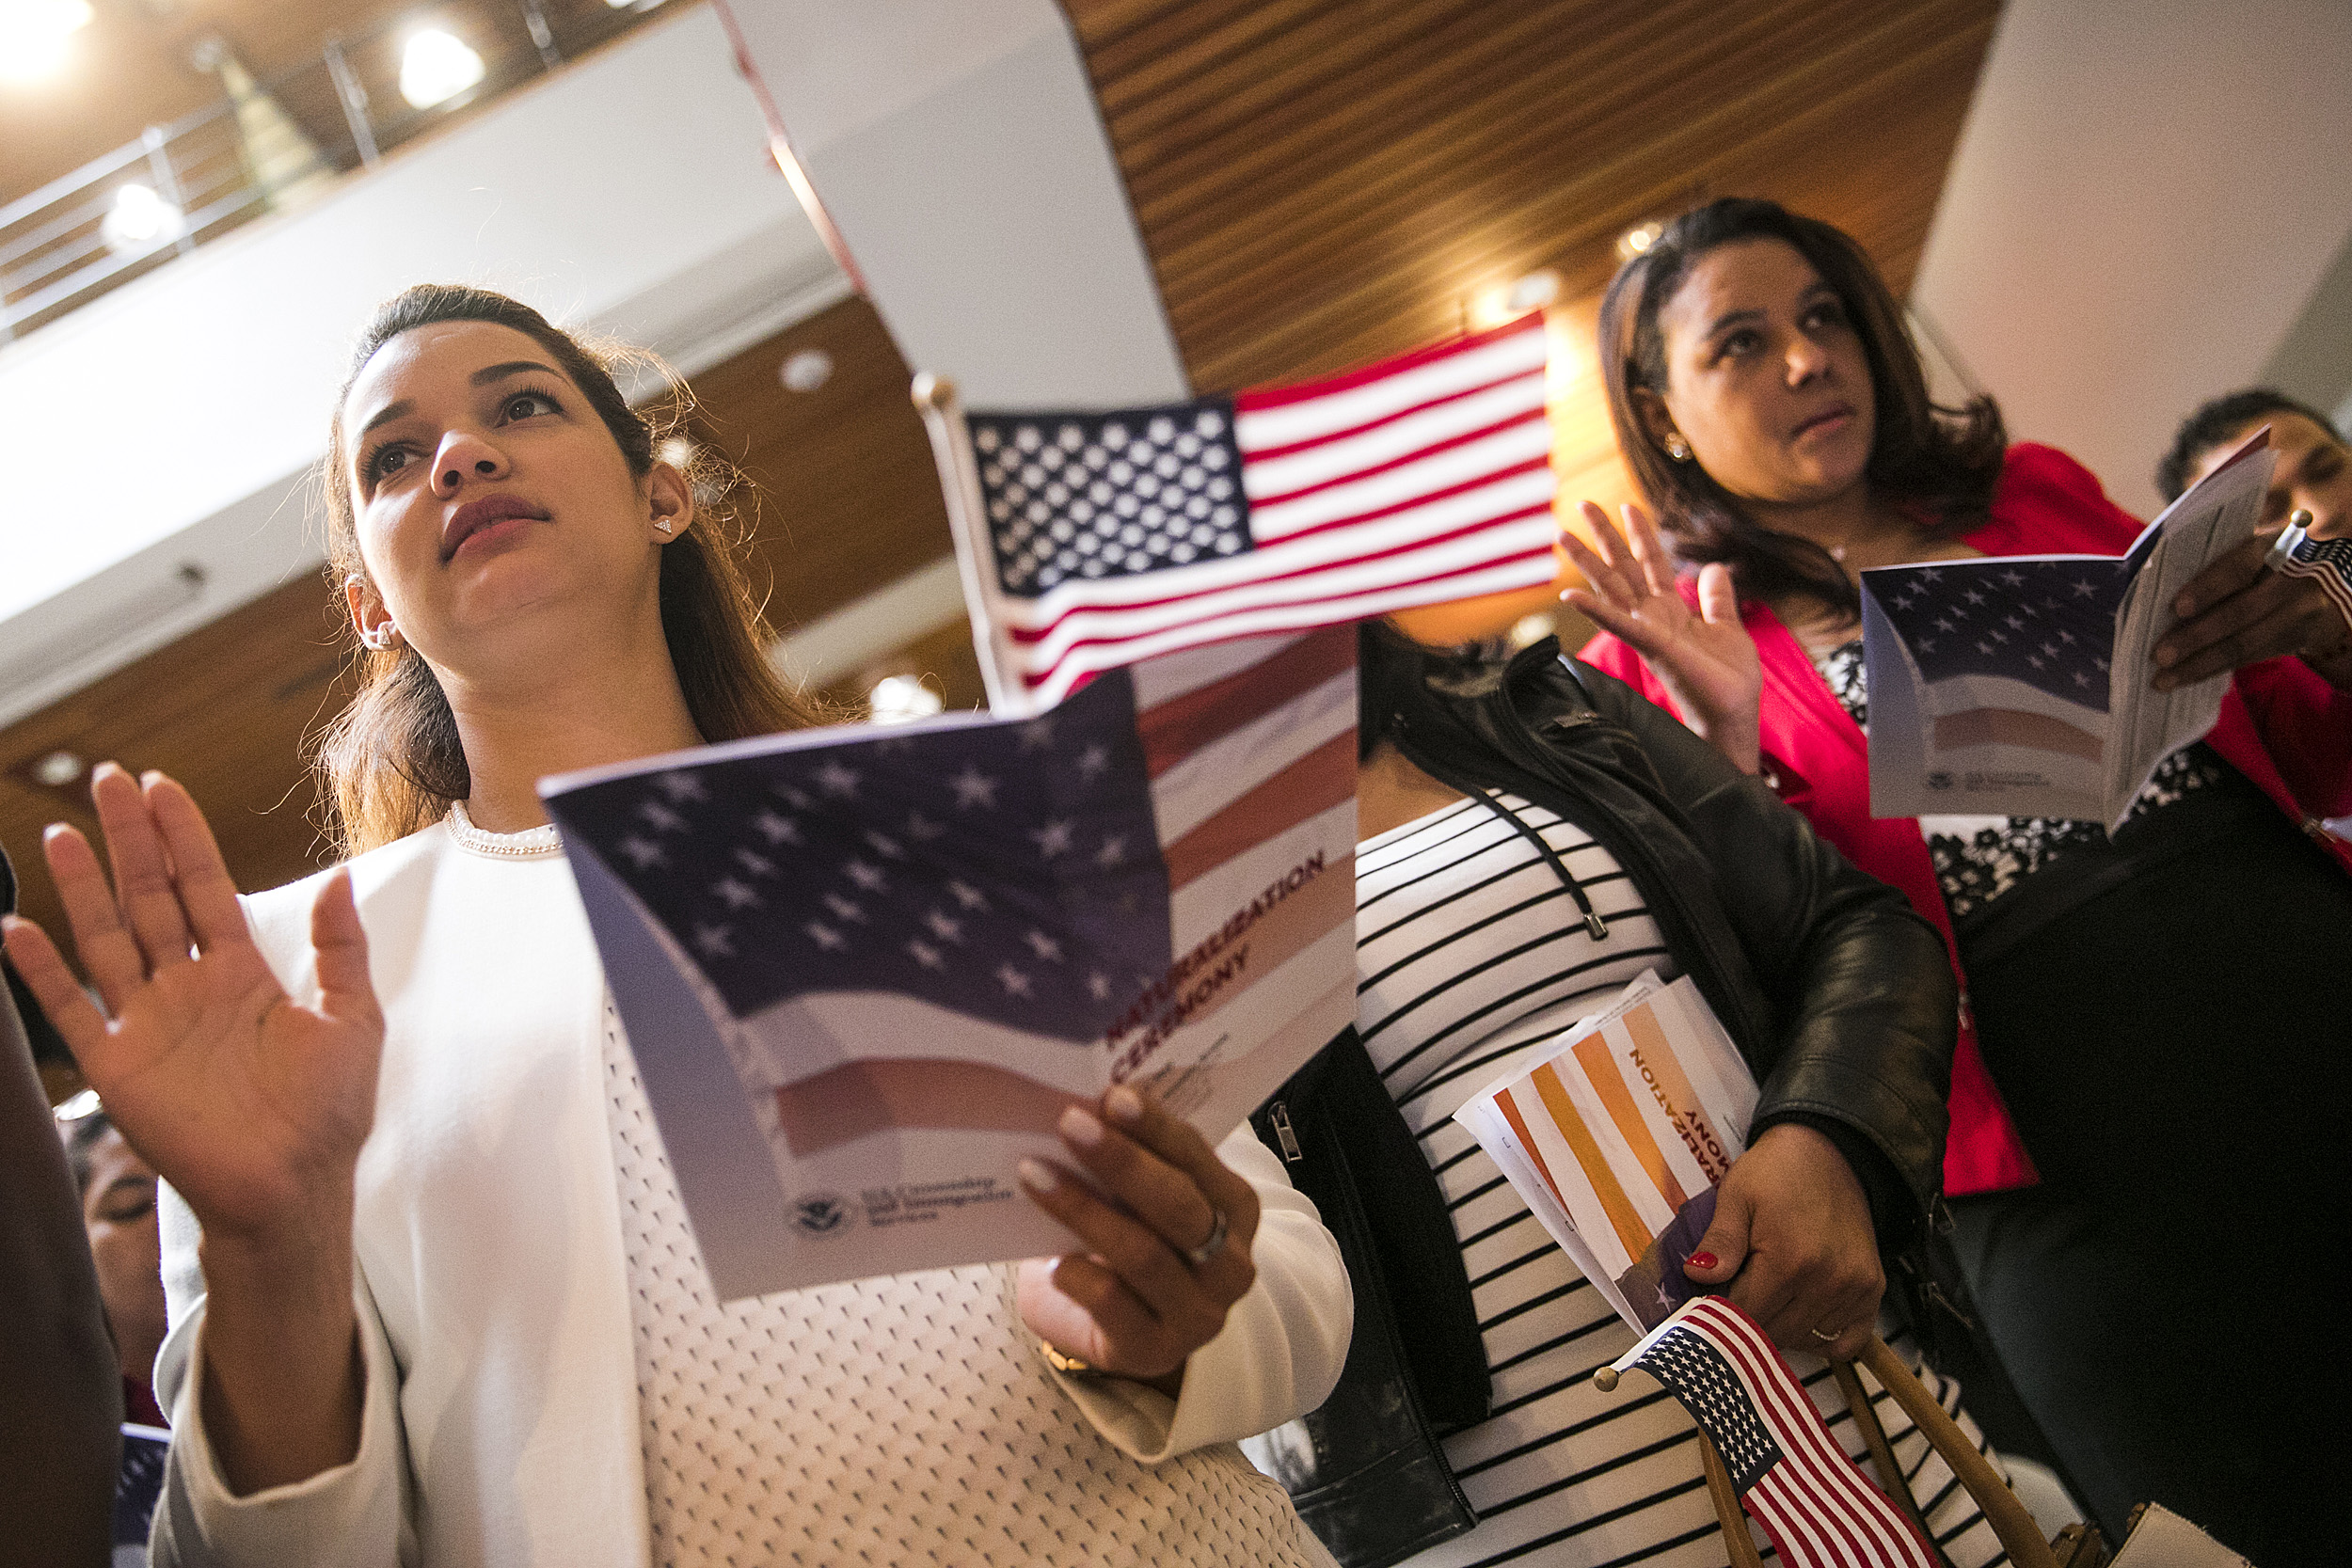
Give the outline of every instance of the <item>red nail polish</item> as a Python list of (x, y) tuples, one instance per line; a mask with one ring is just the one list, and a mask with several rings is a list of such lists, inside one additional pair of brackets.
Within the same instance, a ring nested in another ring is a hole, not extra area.
[(1701, 1270), (1712, 1270), (1718, 1266), (1720, 1260), (1710, 1251), (1700, 1250), (1690, 1254), (1685, 1266)]

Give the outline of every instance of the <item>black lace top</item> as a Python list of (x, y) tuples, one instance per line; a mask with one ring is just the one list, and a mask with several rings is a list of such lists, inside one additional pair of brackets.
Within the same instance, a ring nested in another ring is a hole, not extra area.
[[(2106, 847), (2109, 840), (2101, 823), (2047, 817), (1921, 816), (1920, 825), (1949, 914), (1957, 926), (2018, 887), (2024, 880), (2068, 853)], [(2181, 750), (2163, 761), (2131, 806), (2129, 819), (2136, 820), (2223, 781), (2228, 766), (2201, 740)], [(1834, 650), (1820, 666), (1827, 684), (1861, 728), (1868, 730), (1868, 704), (1862, 641), (1858, 638)]]

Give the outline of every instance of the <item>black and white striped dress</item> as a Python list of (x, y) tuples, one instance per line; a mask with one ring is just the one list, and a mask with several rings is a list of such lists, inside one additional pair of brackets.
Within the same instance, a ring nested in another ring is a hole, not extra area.
[[(1474, 1530), (1412, 1559), (1413, 1568), (1508, 1563), (1542, 1568), (1641, 1562), (1667, 1568), (1717, 1568), (1726, 1560), (1704, 1484), (1692, 1422), (1649, 1379), (1630, 1378), (1612, 1396), (1594, 1389), (1590, 1373), (1629, 1349), (1636, 1336), (1555, 1244), (1475, 1141), (1450, 1119), (1457, 1107), (1643, 973), (1680, 973), (1639, 890), (1613, 858), (1574, 825), (1507, 793), (1501, 801), (1551, 847), (1607, 929), (1596, 939), (1576, 898), (1524, 834), (1483, 803), (1466, 800), (1362, 843), (1358, 863), (1359, 1026), (1367, 1049), (1438, 1174), (1462, 1243), (1493, 1383), (1490, 1418), (1445, 1440), (1447, 1454), (1481, 1522)], [(2006, 1561), (1989, 1526), (1899, 1410), (1882, 1395), (1877, 1407), (1935, 1534), (1957, 1568)], [(1790, 1360), (1850, 1451), (1864, 1448), (1825, 1362), (1801, 1354)], [(1958, 1409), (1958, 1386), (1922, 1373), (1948, 1408)]]

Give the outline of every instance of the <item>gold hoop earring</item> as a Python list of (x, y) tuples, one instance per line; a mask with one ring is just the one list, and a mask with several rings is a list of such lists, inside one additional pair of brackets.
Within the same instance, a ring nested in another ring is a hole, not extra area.
[(1664, 442), (1664, 450), (1669, 458), (1677, 463), (1686, 463), (1692, 460), (1692, 452), (1686, 439), (1677, 432), (1669, 436)]

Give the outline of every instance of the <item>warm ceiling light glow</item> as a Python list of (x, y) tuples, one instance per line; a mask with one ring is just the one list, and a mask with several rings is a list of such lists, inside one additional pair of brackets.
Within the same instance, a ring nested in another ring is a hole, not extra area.
[(1522, 616), (1508, 629), (1507, 638), (1512, 649), (1523, 649), (1554, 633), (1557, 629), (1555, 617), (1550, 613), (1538, 611)]
[(869, 692), (869, 711), (872, 721), (883, 724), (902, 722), (927, 718), (942, 712), (944, 705), (942, 697), (915, 677), (909, 675), (891, 675), (876, 683)]
[(779, 375), (782, 385), (795, 392), (808, 393), (822, 388), (831, 377), (834, 365), (832, 356), (820, 347), (797, 351), (787, 357), (780, 367)]
[(655, 452), (659, 460), (682, 471), (690, 469), (697, 453), (692, 440), (681, 436), (671, 436), (661, 440)]
[(485, 67), (480, 55), (450, 32), (427, 28), (411, 36), (405, 46), (399, 82), (401, 93), (411, 105), (421, 110), (446, 102), (476, 86), (484, 78)]
[(1560, 273), (1545, 267), (1506, 283), (1487, 287), (1472, 296), (1469, 309), (1470, 325), (1474, 330), (1483, 330), (1515, 319), (1533, 310), (1548, 308), (1558, 300), (1565, 285)]
[(94, 13), (87, 0), (0, 0), (0, 80), (27, 83), (51, 75), (62, 66), (69, 53), (71, 36), (91, 21)]
[(1662, 234), (1664, 225), (1655, 220), (1647, 220), (1629, 229), (1618, 239), (1616, 249), (1620, 261), (1629, 261), (1639, 255), (1645, 254)]
[(116, 189), (114, 205), (101, 223), (101, 233), (108, 247), (119, 254), (138, 251), (177, 239), (185, 230), (184, 216), (179, 208), (162, 198), (152, 188), (141, 183), (128, 183)]
[(41, 784), (54, 788), (68, 788), (80, 782), (87, 767), (80, 756), (69, 751), (58, 750), (48, 752), (40, 758), (34, 768), (34, 775)]

